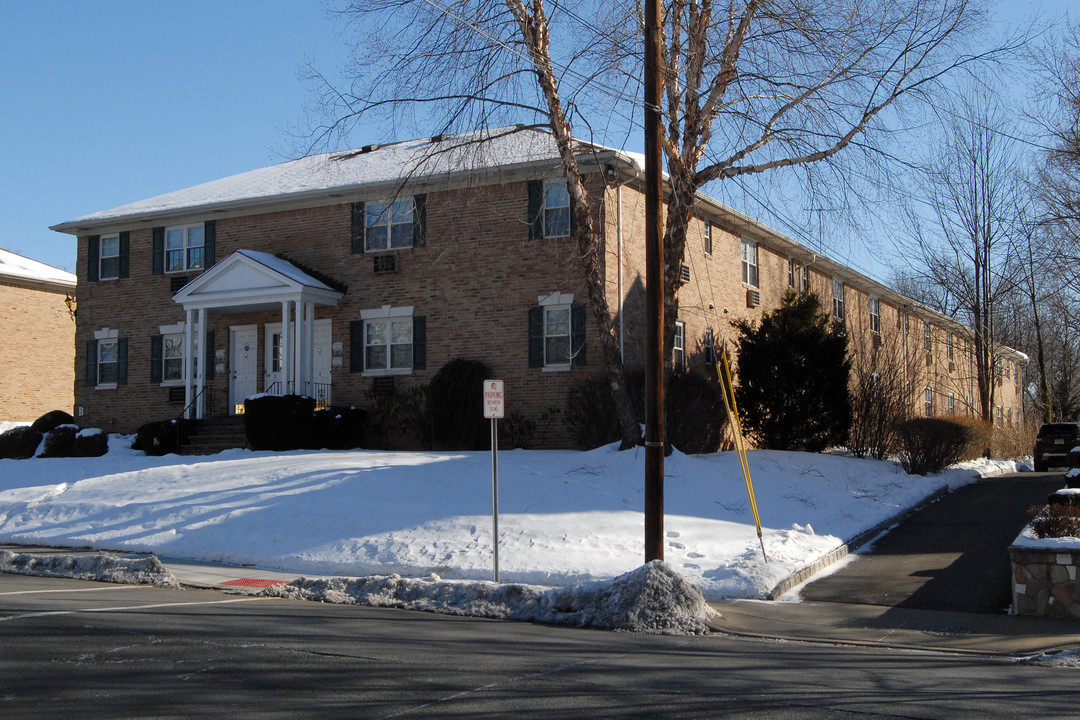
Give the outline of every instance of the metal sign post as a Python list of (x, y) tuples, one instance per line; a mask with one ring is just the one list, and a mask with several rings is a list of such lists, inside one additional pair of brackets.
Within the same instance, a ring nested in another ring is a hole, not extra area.
[(504, 394), (503, 381), (489, 379), (484, 381), (483, 386), (484, 416), (491, 420), (491, 453), (492, 475), (493, 519), (492, 543), (493, 547), (493, 574), (494, 582), (499, 583), (499, 565), (498, 554), (499, 542), (498, 519), (498, 460), (497, 423), (499, 419), (504, 417)]

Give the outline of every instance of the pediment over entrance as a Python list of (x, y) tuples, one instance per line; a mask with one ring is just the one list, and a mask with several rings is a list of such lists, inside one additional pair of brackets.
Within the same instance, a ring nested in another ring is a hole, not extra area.
[(173, 296), (173, 300), (187, 309), (244, 308), (254, 309), (271, 304), (290, 301), (335, 307), (342, 294), (289, 262), (265, 252), (241, 249), (219, 262), (185, 286)]

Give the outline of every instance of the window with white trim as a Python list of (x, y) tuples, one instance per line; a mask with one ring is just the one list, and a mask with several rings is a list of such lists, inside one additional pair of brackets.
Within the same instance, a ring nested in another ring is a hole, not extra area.
[(205, 259), (205, 227), (203, 223), (185, 226), (171, 227), (165, 229), (165, 272), (175, 272), (203, 268)]
[(880, 334), (881, 330), (880, 317), (880, 302), (878, 298), (874, 297), (869, 297), (869, 308), (870, 326), (871, 332)]
[(544, 237), (550, 238), (557, 237), (568, 237), (571, 233), (571, 215), (569, 191), (565, 180), (545, 180), (543, 188), (544, 196), (543, 217)]
[(367, 251), (391, 250), (412, 247), (414, 234), (414, 200), (410, 197), (406, 199), (389, 202), (370, 202), (365, 204), (365, 234)]
[(712, 254), (713, 250), (712, 227), (711, 222), (705, 221), (703, 225), (703, 236), (704, 250), (706, 254)]
[(925, 417), (930, 418), (933, 414), (933, 392), (931, 387), (927, 386), (924, 391)]
[(685, 323), (678, 321), (675, 323), (674, 334), (673, 359), (674, 367), (678, 369), (685, 368)]
[(795, 288), (796, 278), (796, 264), (794, 258), (789, 258), (788, 263), (788, 286), (793, 289)]
[(834, 317), (841, 320), (845, 318), (844, 295), (845, 287), (843, 282), (837, 279), (833, 279), (833, 313)]
[(162, 383), (185, 380), (184, 367), (184, 335), (164, 335), (162, 339)]
[(743, 238), (741, 241), (741, 251), (742, 279), (743, 283), (754, 287), (758, 287), (758, 248), (756, 242)]
[(947, 357), (950, 361), (954, 359), (954, 342), (953, 335), (952, 331), (947, 331), (946, 335)]
[(923, 328), (924, 350), (928, 353), (932, 352), (932, 340), (931, 327), (928, 321), (924, 321)]
[(569, 366), (571, 362), (571, 307), (567, 305), (544, 307), (544, 367)]
[(97, 386), (109, 386), (116, 385), (118, 381), (119, 353), (118, 352), (119, 344), (117, 339), (112, 338), (97, 341)]
[(704, 346), (706, 363), (711, 366), (717, 362), (714, 333), (712, 329), (710, 328), (705, 330), (704, 342)]
[(408, 371), (412, 369), (413, 359), (413, 323), (411, 316), (402, 318), (389, 318), (364, 321), (364, 371), (371, 373), (390, 373)]
[(101, 235), (99, 242), (99, 279), (115, 279), (120, 277), (120, 238), (118, 233), (110, 235)]
[(948, 412), (951, 416), (955, 414), (955, 395), (951, 391), (948, 395)]
[(809, 291), (810, 285), (810, 270), (808, 266), (804, 265), (801, 269), (801, 275), (799, 291), (800, 295), (804, 294)]

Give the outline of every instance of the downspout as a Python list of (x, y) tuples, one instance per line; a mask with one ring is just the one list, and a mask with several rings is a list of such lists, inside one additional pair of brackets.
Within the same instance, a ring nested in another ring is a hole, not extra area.
[(617, 279), (618, 304), (619, 312), (619, 342), (620, 360), (625, 363), (625, 350), (624, 346), (625, 340), (624, 323), (625, 319), (624, 296), (623, 240), (622, 193), (622, 183), (616, 185), (617, 215), (617, 260), (618, 264)]

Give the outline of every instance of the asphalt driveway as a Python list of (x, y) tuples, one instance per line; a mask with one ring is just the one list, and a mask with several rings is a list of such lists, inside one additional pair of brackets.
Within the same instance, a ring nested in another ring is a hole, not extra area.
[(1011, 603), (1009, 546), (1026, 524), (1028, 507), (1044, 504), (1047, 494), (1066, 485), (1061, 473), (1021, 473), (984, 479), (960, 488), (906, 519), (840, 571), (804, 586), (800, 596), (807, 601), (851, 603), (931, 610), (945, 610), (975, 613), (1006, 613)]

